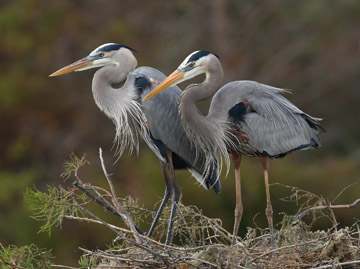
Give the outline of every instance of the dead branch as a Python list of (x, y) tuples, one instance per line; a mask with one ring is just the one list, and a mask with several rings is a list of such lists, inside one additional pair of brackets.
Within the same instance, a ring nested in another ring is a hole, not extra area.
[(249, 261), (252, 262), (263, 257), (273, 253), (278, 252), (284, 249), (290, 248), (294, 248), (300, 246), (310, 244), (314, 242), (318, 242), (320, 239), (324, 239), (328, 237), (324, 237), (322, 238), (318, 238), (314, 240), (305, 242), (303, 243), (299, 243), (291, 245), (283, 246), (285, 247), (276, 248), (266, 252), (261, 255), (257, 256), (251, 260)]
[(330, 209), (328, 210), (337, 209), (347, 209), (352, 208), (359, 204), (360, 204), (360, 199), (356, 199), (352, 204), (338, 205), (334, 205), (328, 204), (330, 205), (316, 206), (312, 207), (305, 210), (296, 216), (296, 221), (300, 220), (309, 213), (313, 211), (319, 210)]
[[(110, 226), (107, 222), (104, 221), (100, 218), (85, 208), (80, 205), (81, 204), (76, 203), (75, 205), (85, 212), (87, 213), (95, 219), (97, 220), (107, 227), (115, 233), (121, 238), (127, 242), (128, 244), (133, 245), (153, 255), (153, 256), (161, 258), (163, 260), (164, 264), (168, 265), (170, 264), (165, 255), (157, 253), (144, 245), (145, 244), (140, 244), (136, 241), (134, 241), (124, 236), (124, 234)], [(140, 242), (142, 242), (141, 239)]]
[(353, 260), (355, 261), (350, 261), (346, 262), (336, 263), (328, 265), (320, 266), (316, 268), (320, 269), (331, 268), (337, 268), (335, 267), (340, 266), (351, 265), (360, 264), (360, 260)]
[[(78, 181), (77, 180), (72, 184), (75, 186), (83, 192), (93, 200), (99, 204), (107, 210), (120, 217), (124, 220), (127, 225), (126, 220), (127, 216), (125, 215), (120, 212), (98, 193), (95, 189), (91, 187), (87, 187)], [(135, 225), (136, 232), (142, 234), (144, 234), (143, 233), (140, 228), (139, 228)], [(99, 196), (94, 195), (90, 190), (89, 192), (89, 188), (95, 191), (98, 195)], [(101, 198), (101, 199), (99, 198), (100, 196)]]
[(103, 172), (108, 182), (112, 194), (112, 198), (111, 199), (114, 205), (118, 212), (120, 212), (121, 216), (126, 223), (127, 225), (134, 233), (135, 240), (139, 243), (141, 243), (140, 239), (137, 235), (137, 228), (134, 221), (131, 216), (121, 205), (118, 200), (111, 180), (107, 172), (104, 162), (102, 154), (102, 150), (103, 149), (99, 148), (99, 156), (101, 161), (101, 165), (103, 170)]

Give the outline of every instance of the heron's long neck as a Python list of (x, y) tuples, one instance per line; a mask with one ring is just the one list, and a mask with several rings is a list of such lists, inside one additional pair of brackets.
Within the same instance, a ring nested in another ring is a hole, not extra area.
[(202, 115), (196, 106), (197, 102), (208, 99), (214, 95), (219, 90), (223, 77), (223, 72), (220, 63), (215, 63), (210, 70), (206, 73), (206, 79), (203, 83), (190, 85), (182, 94), (179, 106), (179, 112), (182, 124), (187, 135), (199, 151), (205, 153), (207, 166), (214, 156), (216, 158), (220, 169), (223, 159), (227, 167), (229, 167), (229, 160), (227, 150), (227, 142), (226, 129), (225, 125), (226, 121), (221, 114), (210, 113), (206, 116)]
[(123, 99), (131, 98), (130, 92), (125, 91), (121, 91), (121, 89), (115, 88), (114, 85), (123, 83), (126, 80), (128, 73), (134, 70), (136, 66), (136, 61), (135, 64), (122, 64), (118, 66), (114, 67), (104, 67), (98, 70), (95, 74), (93, 78), (92, 87), (93, 94), (95, 101), (98, 106), (108, 117), (112, 118), (115, 116), (113, 110), (118, 106), (122, 105), (121, 103), (127, 101)]
[[(96, 72), (93, 79), (92, 88), (94, 98), (97, 105), (114, 123), (116, 127), (116, 137), (115, 139), (118, 143), (117, 152), (120, 156), (127, 147), (131, 153), (134, 147), (138, 152), (139, 137), (146, 133), (143, 131), (145, 124), (142, 120), (142, 113), (140, 104), (136, 100), (137, 97), (134, 90), (133, 80), (127, 80), (128, 73), (135, 69), (137, 63), (135, 58), (133, 59), (129, 58), (128, 62), (124, 59), (122, 59), (121, 64), (115, 67), (103, 67)], [(122, 87), (117, 88), (113, 85), (124, 83)]]
[(196, 103), (202, 101), (206, 100), (212, 97), (219, 89), (222, 82), (223, 76), (223, 71), (220, 63), (216, 66), (215, 64), (206, 74), (206, 78), (204, 82), (200, 84), (193, 84), (187, 87), (187, 88), (182, 94), (180, 103), (179, 110), (182, 122), (190, 128), (191, 128), (195, 131), (203, 132), (198, 128), (199, 124), (202, 128), (208, 129), (217, 124), (218, 119), (216, 115), (207, 114), (209, 115), (205, 116), (201, 114), (196, 106)]
[(179, 106), (179, 113), (184, 129), (191, 140), (197, 145), (210, 152), (214, 153), (218, 149), (217, 147), (223, 143), (224, 135), (223, 123), (218, 116), (209, 114), (206, 116), (202, 115), (196, 106), (197, 102), (208, 99), (214, 95), (221, 85), (223, 77), (223, 73), (221, 65), (215, 63), (212, 67), (206, 74), (206, 78), (204, 82), (200, 84), (192, 84), (182, 94)]

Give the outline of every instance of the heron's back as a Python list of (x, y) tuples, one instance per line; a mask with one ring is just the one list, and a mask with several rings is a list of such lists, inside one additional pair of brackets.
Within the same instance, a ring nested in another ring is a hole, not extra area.
[(324, 128), (318, 123), (320, 119), (312, 117), (302, 111), (281, 95), (284, 90), (252, 81), (236, 81), (227, 84), (220, 89), (215, 95), (210, 109), (211, 113), (220, 114), (222, 113), (228, 120), (232, 129), (238, 132), (240, 138), (250, 146), (254, 153), (266, 155), (272, 158), (282, 157), (291, 152), (297, 150), (311, 147), (320, 148), (320, 140), (318, 134), (319, 130), (324, 131)]
[[(188, 168), (199, 182), (206, 188), (212, 187), (216, 193), (220, 192), (221, 184), (215, 158), (209, 169), (209, 174), (205, 175), (205, 180), (203, 176), (206, 170), (204, 163), (205, 158), (201, 157), (201, 152), (197, 154), (195, 149), (186, 135), (181, 123), (178, 111), (178, 107), (181, 93), (179, 87), (173, 86), (154, 97), (146, 101), (142, 102), (142, 109), (145, 115), (153, 139), (160, 143), (173, 152), (174, 164), (175, 168)], [(159, 82), (167, 78), (164, 74), (157, 70), (149, 67), (139, 67), (131, 74), (136, 78), (140, 78), (144, 79), (151, 78)], [(140, 96), (139, 101), (156, 86), (151, 83), (143, 83), (145, 86), (137, 92)]]

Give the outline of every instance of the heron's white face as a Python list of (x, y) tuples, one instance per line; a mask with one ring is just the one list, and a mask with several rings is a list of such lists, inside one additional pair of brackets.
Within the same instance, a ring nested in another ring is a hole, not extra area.
[[(85, 66), (85, 67), (74, 70), (75, 72), (78, 71), (82, 71), (94, 68), (97, 68), (102, 67), (107, 65), (111, 65), (118, 66), (119, 62), (112, 58), (118, 51), (117, 50), (107, 51), (103, 51), (102, 49), (108, 46), (113, 45), (117, 45), (114, 43), (107, 43), (100, 46), (91, 52), (86, 58), (93, 63), (91, 64), (93, 65)], [(120, 48), (120, 50), (122, 49), (124, 48)]]
[(207, 70), (206, 66), (207, 66), (208, 59), (208, 55), (206, 56), (201, 57), (196, 60), (192, 60), (193, 57), (201, 51), (196, 51), (192, 53), (181, 63), (177, 69), (180, 72), (184, 72), (184, 77), (175, 84), (174, 85), (178, 84), (184, 81), (188, 80), (197, 76), (205, 73), (206, 75)]
[(182, 82), (204, 73), (208, 76), (207, 67), (211, 57), (216, 57), (209, 52), (205, 51), (197, 51), (190, 54), (180, 65), (176, 70), (165, 79), (156, 87), (143, 98), (143, 102), (144, 101), (158, 94), (164, 90), (168, 87), (176, 85)]
[(69, 65), (64, 67), (53, 73), (49, 76), (57, 76), (65, 74), (76, 71), (82, 71), (94, 68), (99, 68), (105, 66), (119, 66), (120, 63), (116, 60), (114, 56), (119, 53), (128, 49), (128, 48), (123, 46), (119, 48), (120, 45), (113, 43), (108, 43), (98, 47), (87, 56)]

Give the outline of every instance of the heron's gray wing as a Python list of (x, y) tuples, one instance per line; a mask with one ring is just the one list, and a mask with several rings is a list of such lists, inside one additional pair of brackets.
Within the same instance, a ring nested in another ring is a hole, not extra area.
[(295, 106), (288, 100), (282, 96), (284, 90), (255, 82), (251, 81), (237, 81), (228, 84), (223, 87), (223, 91), (227, 97), (229, 119), (232, 124), (236, 125), (239, 131), (243, 132), (243, 136), (246, 137), (248, 144), (259, 153), (275, 158), (284, 156), (294, 150), (305, 149), (309, 147), (320, 147), (320, 140), (318, 134), (318, 130), (324, 130), (318, 123), (320, 119), (312, 117), (305, 113)]
[[(181, 123), (178, 111), (178, 107), (181, 91), (177, 86), (173, 86), (150, 99), (142, 103), (142, 108), (149, 126), (152, 137), (161, 142), (178, 157), (182, 159), (195, 178), (206, 188), (212, 187), (216, 193), (220, 192), (221, 186), (217, 165), (215, 159), (210, 166), (210, 170), (208, 174), (205, 173), (206, 169), (204, 166), (204, 162), (205, 158), (196, 154), (196, 150), (187, 137)], [(135, 78), (144, 77), (151, 78), (159, 82), (160, 82), (166, 78), (164, 74), (157, 70), (149, 67), (139, 67), (132, 74)], [(141, 103), (142, 98), (156, 86), (151, 84), (143, 87), (143, 91), (137, 93), (141, 96), (140, 101)]]

